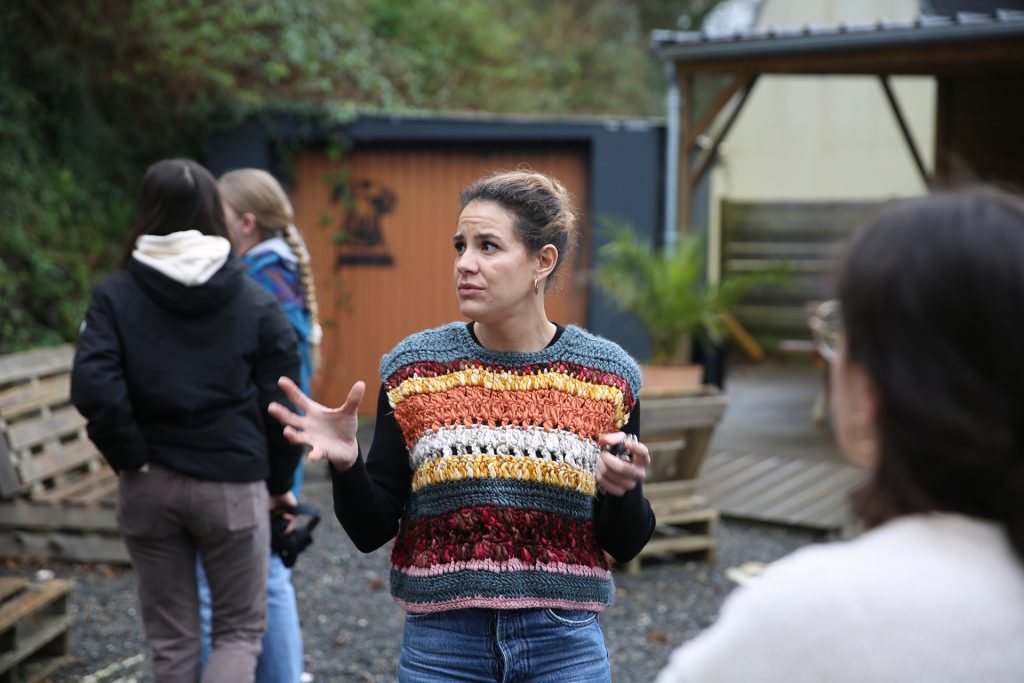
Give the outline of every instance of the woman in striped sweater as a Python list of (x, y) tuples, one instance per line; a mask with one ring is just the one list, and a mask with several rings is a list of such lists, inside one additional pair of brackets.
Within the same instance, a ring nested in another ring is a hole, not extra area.
[(455, 322), (409, 336), (382, 358), (375, 435), (368, 455), (361, 459), (356, 438), (357, 410), (366, 386), (357, 381), (341, 408), (330, 410), (312, 401), (286, 378), (280, 383), (305, 416), (275, 404), (270, 410), (284, 425), (287, 439), (311, 446), (310, 459), (327, 458), (332, 472), (336, 515), (356, 545), (367, 553), (393, 539), (391, 593), (407, 613), (399, 672), (400, 681), (611, 681), (608, 657), (597, 616), (613, 599), (609, 556), (622, 563), (632, 559), (650, 538), (656, 520), (641, 487), (649, 460), (648, 449), (638, 440), (640, 371), (634, 360), (617, 345), (574, 326), (562, 326), (546, 318), (544, 292), (575, 238), (576, 215), (569, 194), (557, 180), (539, 173), (512, 170), (483, 178), (464, 190), (454, 238), (454, 278), (460, 311), (470, 322)]

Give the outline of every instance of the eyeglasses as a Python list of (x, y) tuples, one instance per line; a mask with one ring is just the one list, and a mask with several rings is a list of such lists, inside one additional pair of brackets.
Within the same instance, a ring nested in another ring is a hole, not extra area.
[(837, 361), (839, 354), (839, 342), (843, 335), (839, 300), (833, 299), (821, 303), (814, 310), (808, 318), (808, 324), (812, 332), (813, 339), (818, 353), (827, 361), (831, 363)]

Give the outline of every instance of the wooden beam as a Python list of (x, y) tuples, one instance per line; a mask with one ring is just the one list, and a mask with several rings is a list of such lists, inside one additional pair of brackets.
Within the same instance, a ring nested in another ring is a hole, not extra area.
[(693, 192), (716, 158), (721, 143), (730, 130), (748, 98), (757, 80), (757, 75), (752, 75), (745, 80), (736, 105), (730, 112), (723, 125), (713, 139), (711, 144), (700, 160), (696, 163), (696, 169), (689, 178), (689, 191)]
[(684, 150), (689, 150), (714, 121), (725, 106), (740, 88), (747, 82), (747, 78), (735, 74), (730, 81), (716, 94), (715, 98), (709, 105), (687, 135), (682, 146)]
[(756, 340), (736, 318), (730, 311), (723, 309), (718, 312), (724, 323), (731, 337), (744, 352), (748, 358), (754, 361), (759, 361), (763, 360), (765, 353), (762, 347)]
[(865, 75), (891, 74), (902, 75), (936, 75), (955, 72), (975, 72), (980, 69), (1018, 73), (1024, 62), (1024, 41), (1011, 37), (1003, 40), (960, 41), (936, 45), (899, 46), (882, 49), (853, 49), (828, 53), (807, 54), (796, 49), (791, 52), (774, 54), (730, 55), (712, 59), (695, 55), (692, 59), (685, 56), (675, 59), (677, 67), (694, 74), (717, 74), (740, 73), (825, 75), (832, 74)]
[(908, 124), (897, 99), (892, 89), (887, 75), (879, 75), (879, 80), (915, 164), (923, 182), (927, 188), (931, 188), (933, 181), (926, 169), (921, 155), (914, 140)]

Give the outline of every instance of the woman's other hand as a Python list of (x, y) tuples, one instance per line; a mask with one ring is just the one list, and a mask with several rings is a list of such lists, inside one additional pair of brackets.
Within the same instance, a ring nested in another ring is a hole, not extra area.
[[(648, 448), (633, 435), (619, 432), (600, 435), (598, 442), (601, 449), (598, 464), (597, 479), (602, 488), (611, 495), (621, 496), (645, 479), (650, 459)], [(621, 443), (630, 459), (623, 459), (613, 454), (607, 449)]]
[(268, 412), (285, 426), (283, 432), (287, 440), (294, 444), (303, 444), (310, 447), (309, 459), (315, 462), (326, 457), (337, 472), (343, 472), (350, 468), (358, 456), (358, 443), (356, 438), (358, 423), (358, 407), (365, 391), (365, 384), (361, 381), (356, 382), (351, 389), (343, 405), (337, 408), (330, 409), (310, 399), (288, 377), (283, 377), (277, 382), (287, 397), (304, 414), (300, 415), (275, 402), (269, 405)]

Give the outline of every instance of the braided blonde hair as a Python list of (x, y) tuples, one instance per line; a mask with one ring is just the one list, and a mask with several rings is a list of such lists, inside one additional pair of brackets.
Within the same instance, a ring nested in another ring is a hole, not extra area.
[(308, 251), (297, 229), (293, 224), (294, 211), (291, 203), (282, 187), (272, 175), (260, 169), (240, 169), (224, 174), (218, 181), (218, 187), (223, 201), (239, 214), (250, 213), (255, 217), (261, 240), (265, 240), (280, 236), (290, 247), (297, 260), (304, 299), (311, 318), (311, 329), (309, 340), (313, 371), (319, 365), (319, 349), (322, 336), (315, 285)]

